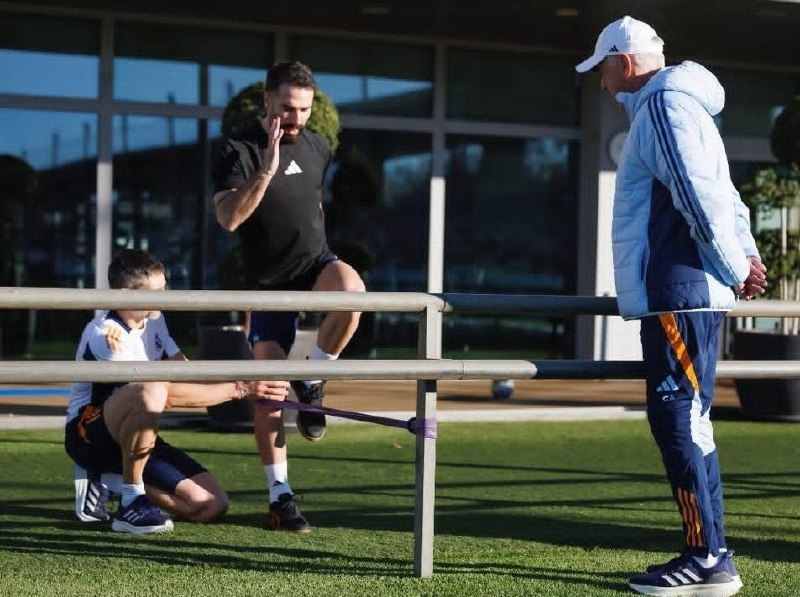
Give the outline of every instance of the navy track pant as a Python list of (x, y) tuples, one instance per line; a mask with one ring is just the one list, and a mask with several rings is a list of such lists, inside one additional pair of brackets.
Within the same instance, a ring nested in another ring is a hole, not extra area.
[(647, 414), (652, 434), (661, 452), (662, 459), (682, 520), (686, 548), (695, 555), (718, 554), (720, 548), (726, 548), (724, 531), (723, 496), (718, 458), (709, 414), (713, 396), (719, 333), (725, 313), (714, 311), (669, 313), (641, 318), (641, 339), (646, 376), (647, 398)]

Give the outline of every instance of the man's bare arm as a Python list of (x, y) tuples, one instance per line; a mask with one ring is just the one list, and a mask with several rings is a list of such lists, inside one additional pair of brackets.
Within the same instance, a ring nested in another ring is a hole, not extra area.
[(283, 381), (254, 381), (242, 382), (230, 382), (206, 384), (202, 383), (170, 382), (168, 388), (167, 408), (180, 407), (205, 407), (217, 405), (227, 401), (248, 398), (265, 398), (281, 400), (285, 398), (288, 393), (288, 383)]
[(220, 192), (214, 195), (215, 210), (218, 223), (227, 231), (233, 232), (246, 220), (250, 217), (260, 203), (267, 188), (275, 172), (263, 171), (258, 171), (250, 178), (242, 189), (233, 189)]
[(218, 223), (226, 230), (230, 232), (234, 231), (251, 216), (262, 200), (265, 192), (276, 172), (279, 164), (279, 145), (283, 132), (280, 125), (280, 119), (276, 118), (269, 122), (262, 122), (268, 136), (268, 140), (263, 162), (264, 168), (256, 172), (249, 178), (241, 189), (236, 188), (219, 192), (214, 195), (215, 211)]

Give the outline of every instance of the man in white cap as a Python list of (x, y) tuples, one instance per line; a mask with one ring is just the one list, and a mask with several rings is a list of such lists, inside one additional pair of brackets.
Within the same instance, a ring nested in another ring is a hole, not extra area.
[(749, 213), (731, 182), (723, 142), (712, 119), (724, 106), (724, 91), (714, 75), (697, 63), (687, 62), (665, 69), (662, 40), (648, 24), (627, 16), (608, 25), (599, 35), (593, 55), (576, 66), (577, 72), (600, 71), (601, 87), (623, 106), (632, 124), (620, 157), (616, 183), (612, 231), (615, 282), (620, 312), (625, 319), (639, 319), (646, 377), (648, 419), (682, 518), (685, 546), (679, 556), (628, 579), (629, 587), (648, 595), (701, 595), (724, 597), (736, 594), (742, 585), (726, 543), (723, 522), (723, 497), (718, 459), (709, 413), (714, 389), (719, 330), (725, 315), (739, 298), (750, 299), (764, 292), (767, 279), (750, 228)]

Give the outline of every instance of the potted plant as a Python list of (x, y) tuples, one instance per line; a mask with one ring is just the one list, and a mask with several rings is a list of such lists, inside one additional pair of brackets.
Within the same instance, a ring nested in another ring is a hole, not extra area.
[[(753, 180), (742, 186), (742, 200), (750, 207), (756, 242), (763, 261), (767, 267), (769, 284), (766, 297), (800, 302), (800, 165), (800, 96), (796, 96), (776, 120), (771, 137), (773, 153), (777, 160), (777, 165), (757, 172)], [(752, 330), (737, 330), (734, 334), (734, 354), (736, 359), (751, 360), (800, 360), (800, 317), (785, 317), (765, 320), (767, 325), (758, 325)], [(735, 381), (742, 411), (746, 416), (800, 421), (800, 380), (756, 379)]]

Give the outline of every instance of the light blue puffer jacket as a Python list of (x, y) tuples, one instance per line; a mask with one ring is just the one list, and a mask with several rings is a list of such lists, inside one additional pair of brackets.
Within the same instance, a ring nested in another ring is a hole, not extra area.
[(625, 319), (666, 312), (694, 310), (730, 310), (737, 301), (733, 288), (749, 275), (748, 256), (758, 256), (749, 221), (749, 212), (731, 182), (725, 148), (712, 118), (724, 107), (724, 91), (714, 75), (697, 63), (685, 62), (680, 65), (663, 69), (651, 78), (643, 88), (634, 93), (619, 92), (616, 98), (624, 107), (631, 121), (631, 128), (621, 154), (617, 175), (612, 232), (616, 290), (621, 314)]

